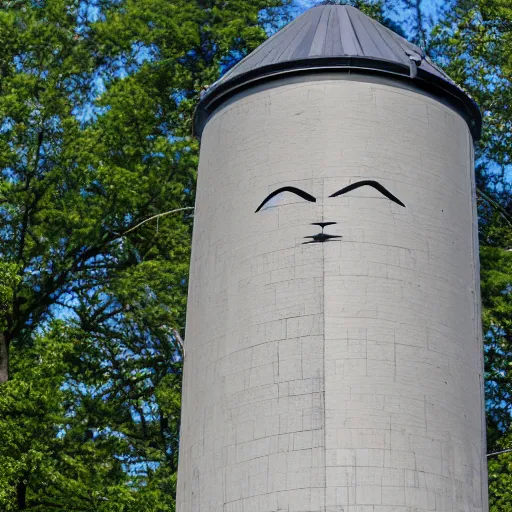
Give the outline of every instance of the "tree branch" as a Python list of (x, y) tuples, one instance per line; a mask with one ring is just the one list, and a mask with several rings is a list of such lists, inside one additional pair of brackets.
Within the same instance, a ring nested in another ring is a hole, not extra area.
[(490, 197), (484, 193), (484, 192), (477, 188), (477, 193), (478, 195), (489, 203), (496, 209), (500, 212), (501, 215), (508, 224), (512, 227), (512, 222), (508, 214), (504, 208)]
[(129, 229), (111, 241), (115, 241), (123, 237), (129, 233), (132, 232), (152, 220), (156, 219), (175, 213), (186, 211), (194, 210), (194, 207), (184, 207), (186, 208), (181, 208), (155, 215), (141, 222), (135, 226)]

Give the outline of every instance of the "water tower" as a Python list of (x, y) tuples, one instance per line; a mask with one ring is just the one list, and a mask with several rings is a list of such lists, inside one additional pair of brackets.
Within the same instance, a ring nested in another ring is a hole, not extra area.
[(483, 367), (479, 293), (479, 270), (473, 144), (480, 134), (481, 118), (477, 105), (415, 46), (350, 6), (322, 6), (308, 10), (253, 52), (205, 93), (197, 111), (195, 127), (201, 146), (189, 293), (177, 512), (487, 512)]

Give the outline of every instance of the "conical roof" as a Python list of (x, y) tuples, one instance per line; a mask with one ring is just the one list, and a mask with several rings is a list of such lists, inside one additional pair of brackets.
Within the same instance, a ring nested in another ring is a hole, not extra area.
[(472, 98), (459, 87), (440, 69), (431, 62), (422, 49), (390, 30), (352, 6), (342, 5), (321, 5), (307, 11), (275, 34), (235, 66), (203, 94), (196, 113), (195, 130), (199, 137), (211, 113), (224, 101), (236, 92), (257, 82), (275, 79), (281, 75), (286, 74), (326, 71), (340, 71), (357, 70), (364, 73), (392, 75), (398, 79), (412, 81), (416, 86), (447, 98), (465, 117), (475, 138), (480, 137), (482, 119), (478, 107)]

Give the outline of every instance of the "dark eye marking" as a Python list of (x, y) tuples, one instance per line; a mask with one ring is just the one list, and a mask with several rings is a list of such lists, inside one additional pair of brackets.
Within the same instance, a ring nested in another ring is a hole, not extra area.
[(330, 197), (336, 197), (347, 193), (358, 188), (365, 186), (369, 186), (374, 188), (386, 197), (392, 201), (398, 204), (403, 207), (405, 206), (399, 199), (390, 192), (382, 185), (376, 181), (372, 180), (365, 180), (367, 181), (362, 181), (349, 185), (346, 187), (331, 195)]
[(289, 186), (287, 186), (278, 189), (271, 193), (261, 204), (257, 209), (255, 213), (259, 212), (267, 202), (268, 202), (273, 198), (282, 192), (290, 192), (308, 201), (316, 203), (316, 198), (305, 192), (297, 188)]

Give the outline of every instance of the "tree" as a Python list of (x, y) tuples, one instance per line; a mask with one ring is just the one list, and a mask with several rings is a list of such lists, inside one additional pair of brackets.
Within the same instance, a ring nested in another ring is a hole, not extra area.
[[(509, 371), (512, 364), (512, 251), (512, 192), (509, 172), (512, 168), (512, 47), (512, 7), (505, 0), (481, 0), (474, 2), (459, 0), (452, 12), (434, 33), (436, 57), (444, 66), (453, 79), (464, 86), (476, 100), (484, 114), (484, 128), (482, 140), (477, 147), (477, 182), (479, 189), (480, 249), (485, 357), (488, 436), (488, 452), (495, 452), (511, 447), (512, 380)], [(510, 454), (491, 458), (489, 466), (491, 511), (503, 512), (512, 510), (512, 496), (510, 492)]]
[(265, 38), (264, 28), (282, 22), (282, 0), (188, 1), (141, 0), (39, 1), (19, 0), (0, 7), (0, 38), (3, 50), (0, 60), (0, 161), (2, 172), (0, 195), (0, 328), (1, 434), (0, 509), (8, 511), (28, 510), (147, 511), (172, 511), (177, 454), (181, 365), (180, 335), (183, 331), (198, 143), (191, 139), (191, 119), (200, 91)]

